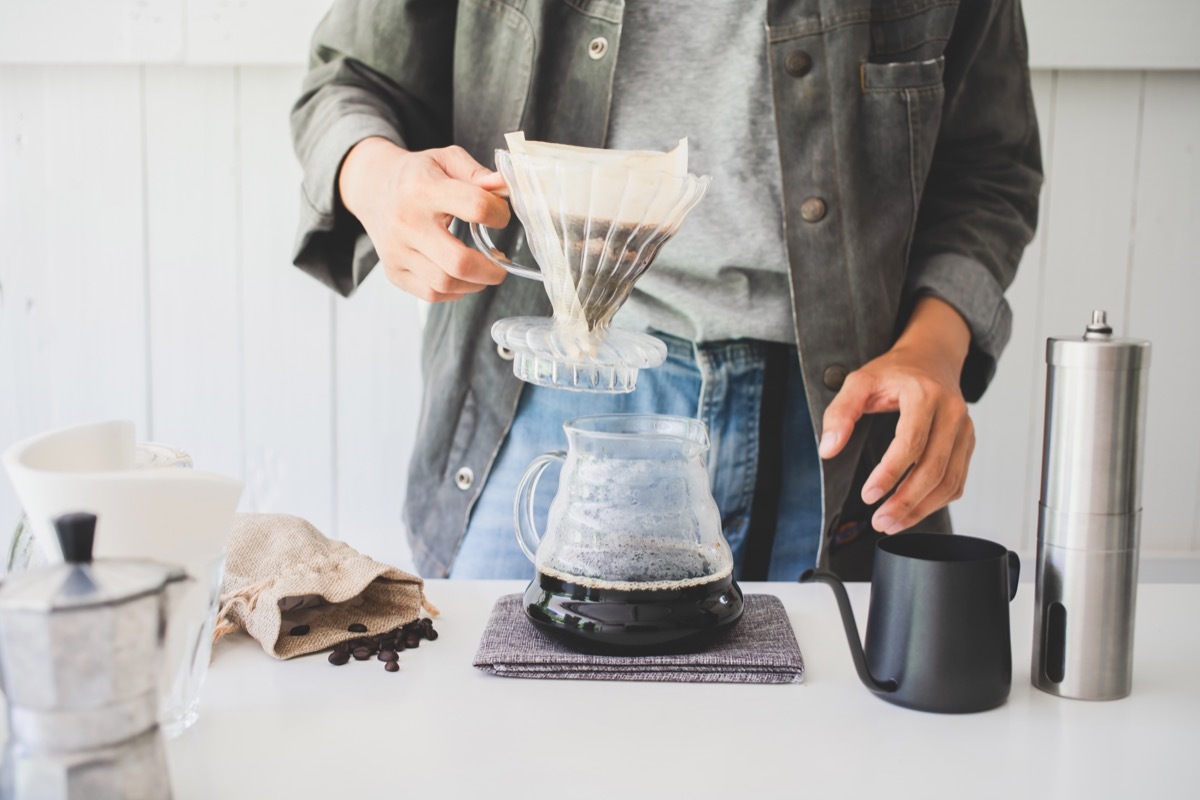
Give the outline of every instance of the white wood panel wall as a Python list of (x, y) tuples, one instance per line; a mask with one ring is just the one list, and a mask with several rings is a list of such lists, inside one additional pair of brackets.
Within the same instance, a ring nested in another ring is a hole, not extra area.
[[(291, 153), (287, 116), (304, 71), (299, 67), (0, 67), (0, 447), (47, 428), (105, 418), (131, 418), (144, 438), (176, 444), (191, 452), (198, 466), (240, 476), (248, 482), (242, 509), (292, 512), (378, 556), (403, 565), (410, 556), (399, 532), (408, 456), (420, 403), (417, 304), (375, 275), (351, 301), (342, 300), (289, 264), (298, 200), (299, 170)], [(6, 479), (0, 482), (0, 546), (5, 543), (19, 512)]]
[[(0, 63), (31, 64), (79, 63), (293, 65), (301, 60), (313, 28), (329, 6), (331, 0), (33, 0), (0, 0)], [(1029, 35), (1030, 63), (1034, 69), (1200, 69), (1200, 3), (1190, 0), (1023, 0), (1023, 10)]]
[[(342, 300), (289, 265), (300, 173), (291, 155), (286, 116), (302, 76), (302, 46), (325, 1), (297, 2), (279, 16), (278, 3), (159, 0), (0, 2), (0, 447), (46, 428), (115, 416), (133, 419), (143, 436), (186, 447), (199, 465), (246, 478), (245, 509), (295, 512), (379, 558), (403, 564), (409, 559), (399, 525), (406, 469), (420, 403), (417, 304), (374, 274), (351, 301)], [(1195, 34), (1197, 4), (1161, 0), (1157, 5), (1176, 14), (1175, 31), (1161, 31), (1157, 57), (1101, 59), (1088, 43), (1043, 49), (1034, 81), (1047, 171), (1039, 232), (1008, 295), (1016, 317), (1013, 337), (991, 390), (973, 410), (979, 439), (966, 496), (954, 508), (959, 530), (993, 538), (1028, 553), (1035, 542), (1046, 336), (1078, 333), (1093, 307), (1106, 307), (1119, 331), (1153, 340), (1145, 488), (1144, 555), (1200, 560), (1200, 419), (1192, 408), (1200, 390), (1200, 338), (1191, 325), (1200, 288), (1200, 71), (1156, 71), (1165, 65), (1200, 69)], [(1050, 42), (1069, 17), (1072, 3), (1026, 0), (1032, 42)], [(0, 545), (18, 514), (8, 483), (0, 480)], [(19, 36), (70, 14), (74, 22), (61, 37)]]

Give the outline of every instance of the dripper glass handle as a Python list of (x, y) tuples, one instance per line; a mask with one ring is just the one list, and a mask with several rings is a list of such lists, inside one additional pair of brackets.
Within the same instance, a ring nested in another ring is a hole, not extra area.
[(469, 229), (476, 248), (495, 264), (518, 276), (539, 281), (544, 281), (541, 271), (522, 266), (508, 259), (494, 244), (488, 234), (487, 229), (477, 223), (469, 223)]
[(566, 453), (562, 451), (553, 451), (536, 457), (526, 469), (517, 487), (514, 502), (514, 518), (516, 537), (522, 550), (531, 562), (536, 563), (536, 551), (540, 543), (541, 537), (537, 530), (534, 518), (535, 498), (537, 485), (546, 468), (555, 462), (565, 462)]

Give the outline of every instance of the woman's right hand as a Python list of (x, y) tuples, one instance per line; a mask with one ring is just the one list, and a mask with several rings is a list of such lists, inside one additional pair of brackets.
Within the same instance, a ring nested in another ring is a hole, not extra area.
[(473, 248), (464, 244), (447, 230), (453, 218), (501, 229), (510, 221), (509, 205), (495, 193), (506, 188), (501, 176), (479, 164), (460, 146), (409, 152), (383, 138), (371, 137), (358, 142), (347, 154), (338, 176), (338, 190), (344, 205), (361, 223), (372, 242), (390, 282), (422, 300), (437, 302), (452, 300), (501, 282), (507, 273)]

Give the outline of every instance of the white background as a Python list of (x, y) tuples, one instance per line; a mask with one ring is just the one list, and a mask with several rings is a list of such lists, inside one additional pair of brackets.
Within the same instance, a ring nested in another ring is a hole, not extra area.
[[(244, 509), (296, 513), (380, 559), (408, 563), (400, 520), (407, 464), (419, 403), (417, 305), (376, 274), (347, 302), (289, 265), (300, 181), (287, 130), (287, 113), (298, 91), (310, 35), (328, 0), (0, 0), (0, 447), (51, 427), (115, 417), (134, 419), (141, 437), (178, 445), (192, 453), (197, 466), (245, 478)], [(1163, 0), (1135, 4), (1078, 0), (1025, 0), (1047, 177), (1039, 232), (1008, 295), (1016, 316), (1014, 334), (993, 386), (973, 411), (979, 439), (966, 496), (953, 507), (957, 530), (998, 540), (1028, 555), (1035, 542), (1046, 336), (1079, 333), (1093, 308), (1106, 308), (1118, 331), (1153, 341), (1144, 497), (1143, 562), (1161, 575), (1200, 576), (1200, 376), (1200, 344), (1195, 311), (1200, 295), (1200, 2)], [(8, 482), (0, 482), (0, 546), (19, 514)]]

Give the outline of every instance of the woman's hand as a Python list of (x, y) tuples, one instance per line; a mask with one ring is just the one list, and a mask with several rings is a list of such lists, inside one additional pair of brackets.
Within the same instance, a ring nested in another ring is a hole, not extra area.
[(495, 193), (506, 186), (500, 175), (485, 168), (460, 147), (409, 152), (382, 138), (370, 137), (356, 144), (348, 153), (339, 172), (338, 191), (346, 208), (360, 221), (371, 240), (391, 283), (429, 303), (453, 300), (501, 282), (507, 273), (473, 248), (467, 246), (447, 231), (453, 217), (499, 229), (509, 224), (509, 205)]
[(974, 431), (960, 388), (961, 370), (970, 344), (970, 333), (964, 320), (950, 305), (939, 299), (928, 295), (919, 299), (903, 335), (889, 351), (848, 375), (840, 391), (825, 412), (819, 455), (828, 460), (842, 450), (859, 418), (864, 414), (900, 411), (896, 435), (882, 459), (863, 485), (862, 499), (868, 506), (877, 502), (896, 486), (896, 492), (873, 514), (873, 528), (888, 535), (906, 529), (961, 496), (975, 442)]

